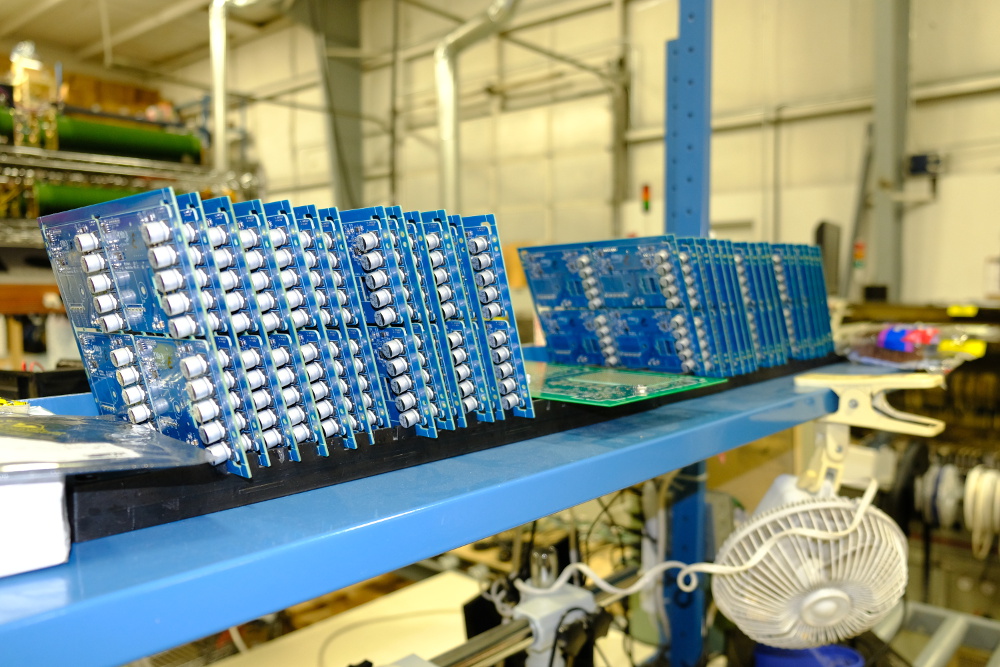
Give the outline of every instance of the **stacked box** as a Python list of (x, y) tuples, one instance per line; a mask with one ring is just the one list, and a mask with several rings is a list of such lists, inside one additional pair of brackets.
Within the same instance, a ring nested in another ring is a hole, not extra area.
[(786, 363), (789, 358), (806, 359), (826, 356), (833, 351), (819, 249), (805, 246), (735, 243), (725, 240), (659, 236), (519, 249), (551, 359), (561, 363), (649, 369), (717, 377), (733, 377)]
[(477, 422), (533, 415), (493, 216), (449, 220), (444, 211), (401, 213), (400, 207), (374, 207), (350, 211), (254, 201), (231, 204), (227, 197), (201, 201), (196, 193), (176, 197), (169, 188), (39, 219), (45, 241), (100, 411), (150, 427), (210, 451), (212, 459), (245, 478), (272, 466), (374, 442), (374, 431), (396, 426), (426, 438)]

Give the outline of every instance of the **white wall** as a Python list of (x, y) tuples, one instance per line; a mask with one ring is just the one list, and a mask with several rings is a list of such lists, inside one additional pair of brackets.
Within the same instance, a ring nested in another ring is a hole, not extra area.
[[(306, 109), (268, 102), (248, 103), (243, 110), (230, 113), (230, 126), (247, 128), (251, 142), (250, 153), (263, 167), (267, 190), (273, 199), (289, 199), (296, 203), (312, 203), (322, 207), (334, 204), (331, 187), (326, 115), (317, 109), (325, 108), (324, 96), (320, 87), (315, 42), (311, 31), (301, 26), (290, 26), (233, 49), (229, 57), (227, 86), (230, 90), (261, 97), (312, 83), (312, 87), (280, 97), (281, 101), (311, 107)], [(177, 77), (209, 85), (211, 76), (208, 61), (203, 61), (185, 67), (174, 73)], [(176, 103), (200, 99), (204, 92), (185, 86), (163, 86), (162, 93)], [(235, 141), (239, 138), (234, 132), (230, 140)]]
[[(611, 230), (611, 109), (595, 77), (495, 38), (470, 48), (460, 59), (464, 114), (462, 140), (464, 213), (496, 212), (507, 243), (544, 243), (607, 237)], [(873, 0), (715, 0), (713, 112), (717, 120), (750, 113), (766, 115), (805, 104), (870, 97), (873, 84)], [(819, 219), (841, 223), (846, 252), (869, 113), (864, 111), (780, 124), (776, 140), (773, 124), (716, 132), (712, 142), (712, 219), (733, 237), (808, 242)], [(1000, 255), (1000, 201), (1000, 92), (915, 103), (909, 112), (909, 149), (942, 151), (948, 163), (935, 202), (909, 208), (904, 228), (904, 299), (912, 301), (973, 299), (982, 297), (985, 258)], [(615, 11), (609, 6), (515, 32), (522, 39), (602, 68), (623, 49), (633, 74), (630, 121), (633, 132), (662, 132), (664, 101), (664, 42), (677, 34), (677, 0), (632, 0), (625, 4), (626, 39), (619, 40)], [(991, 33), (1000, 22), (1000, 3), (990, 0), (912, 0), (911, 83), (917, 92), (935, 83), (1000, 75), (1000, 43)], [(300, 202), (331, 203), (325, 123), (321, 113), (262, 103), (248, 107), (247, 122), (274, 195)], [(411, 209), (440, 206), (432, 58), (407, 59), (397, 81), (400, 110), (399, 204)], [(231, 61), (231, 87), (261, 95), (318, 79), (313, 39), (306, 29), (294, 26), (238, 48)], [(652, 186), (654, 211), (642, 214), (638, 201), (626, 202), (623, 213), (626, 231), (657, 233), (662, 216), (663, 144), (658, 140), (629, 145), (629, 197), (637, 198), (643, 183)], [(365, 123), (365, 202), (388, 203), (388, 139), (376, 123)], [(433, 44), (456, 23), (405, 2), (401, 2), (401, 47)], [(391, 48), (392, 0), (361, 0), (363, 52), (384, 55)], [(368, 68), (362, 80), (363, 112), (384, 122), (389, 119), (389, 67)], [(516, 21), (583, 4), (578, 0), (523, 0)], [(450, 13), (468, 18), (483, 9), (487, 0), (423, 0)], [(315, 88), (286, 98), (322, 107), (322, 94)], [(207, 82), (208, 64), (198, 63), (177, 74)], [(176, 98), (191, 97), (192, 91), (176, 89)], [(925, 183), (913, 182), (910, 190), (926, 190)], [(775, 169), (781, 195), (774, 199)]]
[[(495, 96), (488, 114), (462, 124), (465, 208), (469, 213), (484, 207), (498, 213), (505, 239), (515, 242), (577, 241), (610, 233), (610, 112), (606, 95), (523, 110), (504, 110), (529, 100), (520, 96), (505, 101)], [(715, 0), (713, 107), (716, 117), (873, 95), (873, 2), (869, 0)], [(841, 223), (846, 253), (869, 111), (781, 124), (777, 144), (780, 201), (774, 201), (775, 131), (771, 125), (716, 133), (712, 143), (712, 220), (728, 223), (722, 232), (735, 237), (805, 242), (820, 219)], [(948, 173), (941, 179), (937, 201), (908, 211), (904, 236), (906, 299), (915, 301), (982, 298), (984, 259), (1000, 254), (1000, 236), (995, 215), (1000, 179), (1000, 94), (989, 94), (916, 105), (910, 111), (909, 149), (942, 151), (948, 158)], [(994, 74), (1000, 61), (1000, 43), (990, 37), (990, 27), (1000, 23), (1000, 3), (986, 0), (947, 3), (936, 0), (912, 0), (911, 82), (916, 85)], [(637, 0), (627, 3), (627, 50), (633, 74), (630, 124), (636, 130), (662, 129), (664, 102), (664, 42), (677, 34), (677, 0)], [(432, 68), (430, 57), (409, 63), (399, 85), (405, 121), (419, 126), (402, 144), (400, 192), (406, 206), (435, 205), (438, 186), (434, 146)], [(480, 92), (489, 84), (547, 79), (552, 92), (535, 94), (538, 100), (564, 86), (586, 89), (587, 77), (515, 46), (488, 41), (462, 58), (462, 80), (473, 115), (490, 108), (490, 98)], [(516, 34), (522, 38), (600, 66), (614, 54), (617, 35), (611, 7)], [(648, 183), (656, 200), (663, 190), (663, 145), (658, 141), (630, 146), (630, 197)], [(453, 24), (403, 2), (402, 44), (409, 47), (442, 36)], [(363, 46), (370, 51), (388, 49), (391, 0), (363, 0)], [(365, 76), (367, 111), (388, 115), (388, 70), (378, 70)], [(658, 232), (662, 201), (644, 215), (633, 200), (624, 210), (625, 230)], [(432, 0), (431, 4), (470, 17), (486, 3)], [(368, 181), (367, 196), (376, 201), (388, 192), (383, 178)], [(525, 1), (519, 11), (521, 16), (566, 3)]]

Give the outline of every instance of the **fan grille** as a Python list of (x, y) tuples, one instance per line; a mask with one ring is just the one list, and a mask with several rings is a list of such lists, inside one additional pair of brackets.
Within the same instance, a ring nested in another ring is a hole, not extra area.
[[(856, 529), (831, 540), (792, 534), (776, 541), (757, 565), (739, 573), (713, 576), (712, 591), (720, 610), (755, 641), (780, 648), (807, 648), (833, 643), (864, 632), (885, 617), (905, 591), (907, 576), (907, 543), (900, 529), (883, 511), (868, 506)], [(768, 539), (796, 528), (834, 533), (848, 529), (858, 510), (858, 502), (840, 497), (808, 499), (785, 505), (754, 517), (725, 541), (715, 562), (720, 565), (739, 566), (750, 559)]]

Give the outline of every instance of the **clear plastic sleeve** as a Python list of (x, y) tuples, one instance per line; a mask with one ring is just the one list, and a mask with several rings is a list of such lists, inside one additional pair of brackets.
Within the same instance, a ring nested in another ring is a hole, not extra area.
[(20, 482), (32, 477), (187, 466), (212, 462), (212, 453), (161, 434), (147, 427), (134, 425), (111, 418), (7, 413), (0, 413), (0, 483)]

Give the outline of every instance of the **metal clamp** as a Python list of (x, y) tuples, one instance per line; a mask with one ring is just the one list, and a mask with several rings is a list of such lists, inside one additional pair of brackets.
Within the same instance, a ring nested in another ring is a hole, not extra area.
[(889, 391), (901, 389), (924, 389), (945, 387), (944, 375), (938, 374), (913, 373), (907, 374), (863, 375), (808, 374), (795, 377), (795, 386), (801, 388), (829, 388), (838, 395), (839, 403), (837, 412), (818, 420), (821, 427), (817, 432), (817, 448), (809, 467), (800, 478), (798, 487), (813, 493), (819, 492), (828, 481), (835, 492), (839, 487), (850, 440), (850, 427), (855, 426), (924, 437), (932, 437), (942, 432), (945, 426), (943, 421), (900, 411), (889, 405), (885, 394)]
[(530, 624), (534, 640), (527, 651), (528, 655), (526, 662), (526, 667), (560, 667), (564, 664), (562, 658), (554, 648), (562, 624), (575, 621), (597, 609), (593, 593), (573, 585), (564, 585), (550, 590), (543, 594), (533, 595), (522, 593), (522, 600), (514, 610), (514, 619), (526, 619)]

